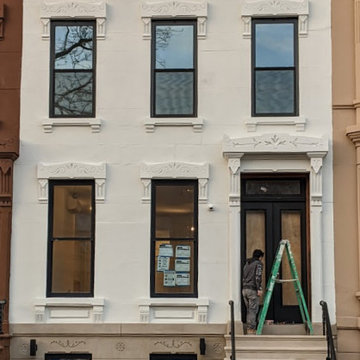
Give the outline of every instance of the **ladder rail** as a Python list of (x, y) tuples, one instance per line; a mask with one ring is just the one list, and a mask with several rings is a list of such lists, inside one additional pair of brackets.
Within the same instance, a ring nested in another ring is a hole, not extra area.
[[(313, 335), (313, 329), (309, 314), (308, 312), (304, 295), (296, 268), (295, 260), (292, 253), (290, 244), (289, 240), (281, 240), (278, 246), (275, 259), (273, 263), (270, 276), (267, 285), (264, 300), (263, 306), (260, 314), (259, 321), (256, 332), (257, 335), (261, 335), (265, 321), (274, 288), (276, 282), (282, 283), (289, 282), (293, 282), (296, 296), (298, 303), (303, 323), (306, 325), (309, 331), (310, 335)], [(289, 264), (291, 273), (292, 279), (281, 280), (277, 279), (284, 251), (285, 248)]]

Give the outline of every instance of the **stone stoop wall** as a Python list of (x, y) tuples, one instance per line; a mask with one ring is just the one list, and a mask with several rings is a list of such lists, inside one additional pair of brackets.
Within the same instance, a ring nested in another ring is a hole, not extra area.
[[(46, 353), (90, 353), (93, 360), (102, 359), (118, 359), (149, 360), (149, 354), (181, 354), (198, 354), (198, 359), (209, 360), (222, 360), (225, 356), (224, 350), (225, 342), (224, 334), (216, 333), (213, 326), (209, 326), (207, 330), (193, 332), (185, 331), (182, 325), (159, 326), (138, 324), (120, 325), (116, 324), (106, 325), (63, 325), (57, 324), (40, 326), (28, 325), (16, 325), (12, 327), (11, 359), (44, 359)], [(30, 357), (30, 339), (35, 339), (38, 347), (36, 356)], [(206, 355), (200, 355), (200, 338), (205, 338), (206, 348)], [(225, 330), (225, 326), (216, 326), (217, 330), (220, 328)], [(124, 325), (128, 330), (123, 331)]]

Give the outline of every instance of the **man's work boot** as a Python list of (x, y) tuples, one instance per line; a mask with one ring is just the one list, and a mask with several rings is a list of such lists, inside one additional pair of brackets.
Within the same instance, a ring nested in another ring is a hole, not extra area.
[(247, 335), (256, 335), (256, 330), (254, 329), (247, 329)]

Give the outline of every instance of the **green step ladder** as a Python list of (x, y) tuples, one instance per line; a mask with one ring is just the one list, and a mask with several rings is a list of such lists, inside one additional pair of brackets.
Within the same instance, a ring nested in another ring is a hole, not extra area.
[[(272, 268), (270, 277), (267, 284), (263, 307), (260, 314), (259, 323), (257, 327), (256, 334), (261, 336), (269, 306), (275, 283), (293, 282), (297, 299), (300, 309), (300, 311), (303, 323), (307, 326), (310, 335), (313, 335), (313, 329), (312, 325), (307, 308), (304, 296), (299, 279), (296, 267), (289, 240), (281, 240), (279, 244), (274, 262)], [(289, 262), (292, 279), (288, 279), (284, 280), (278, 279), (280, 267), (284, 250), (286, 250), (287, 257)]]

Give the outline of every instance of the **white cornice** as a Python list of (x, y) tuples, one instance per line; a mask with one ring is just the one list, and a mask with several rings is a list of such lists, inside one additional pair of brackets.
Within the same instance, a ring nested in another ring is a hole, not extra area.
[(296, 16), (299, 18), (299, 36), (303, 37), (307, 36), (308, 32), (309, 3), (309, 0), (244, 0), (241, 11), (241, 15), (244, 23), (243, 37), (247, 38), (251, 38), (251, 18), (256, 17), (273, 17)]
[(288, 154), (328, 153), (328, 141), (323, 137), (295, 136), (283, 133), (276, 134), (275, 132), (270, 134), (265, 134), (258, 136), (231, 138), (225, 135), (223, 142), (223, 154), (226, 156), (233, 154)]
[(105, 39), (105, 33), (106, 9), (106, 4), (105, 0), (66, 0), (56, 1), (44, 0), (41, 6), (41, 12), (40, 16), (43, 27), (42, 35), (43, 39), (48, 39), (50, 35), (50, 29), (49, 25), (51, 19), (96, 19), (97, 25), (97, 39)]
[(142, 203), (149, 203), (151, 198), (151, 179), (198, 179), (199, 185), (199, 203), (206, 203), (208, 200), (208, 191), (209, 169), (209, 164), (205, 163), (196, 164), (198, 163), (176, 162), (165, 162), (163, 163), (143, 163), (140, 172), (140, 177), (144, 187), (144, 194), (142, 198)]
[(206, 0), (183, 0), (179, 1), (175, 0), (143, 0), (141, 4), (141, 17), (144, 24), (144, 28), (143, 39), (151, 39), (151, 19), (158, 18), (196, 18), (198, 24), (197, 29), (199, 39), (202, 39), (206, 37), (206, 30), (207, 10), (208, 6)]
[(105, 198), (106, 165), (105, 163), (91, 163), (69, 162), (65, 162), (63, 163), (39, 163), (37, 169), (37, 175), (39, 186), (39, 202), (46, 203), (48, 202), (48, 179), (95, 179), (95, 198), (97, 202), (104, 202)]

